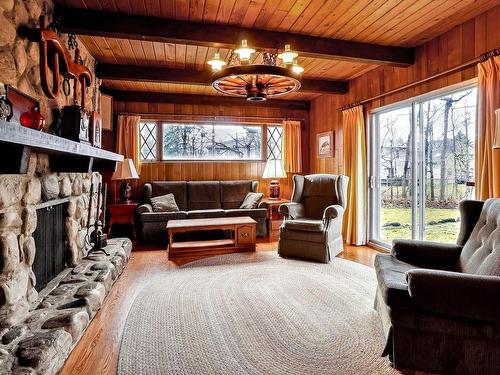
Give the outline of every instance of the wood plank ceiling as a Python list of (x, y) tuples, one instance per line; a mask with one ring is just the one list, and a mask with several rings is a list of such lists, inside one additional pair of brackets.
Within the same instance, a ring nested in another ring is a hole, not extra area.
[[(360, 42), (403, 47), (415, 47), (498, 4), (498, 0), (286, 0), (88, 0), (55, 0), (58, 4), (78, 8), (108, 11), (181, 20), (229, 25), (274, 31), (295, 33)], [(178, 43), (167, 43), (95, 36), (81, 36), (82, 41), (99, 62), (113, 64), (138, 65), (146, 67), (163, 67), (203, 71), (207, 69), (206, 61), (218, 51), (225, 60), (231, 52), (226, 48), (216, 48)], [(349, 80), (375, 68), (375, 64), (307, 57), (299, 57), (299, 64), (305, 68), (304, 77), (337, 80)], [(139, 82), (127, 80), (103, 80), (103, 87), (110, 89), (208, 95), (218, 95), (210, 86), (156, 82)], [(310, 92), (299, 92), (288, 95), (282, 99), (311, 100), (320, 94)], [(255, 63), (262, 59), (258, 53), (254, 55)]]

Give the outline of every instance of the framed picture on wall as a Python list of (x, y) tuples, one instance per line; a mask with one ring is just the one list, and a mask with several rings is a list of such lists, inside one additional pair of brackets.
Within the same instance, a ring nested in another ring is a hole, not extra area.
[(319, 133), (317, 135), (317, 154), (318, 158), (322, 158), (333, 157), (334, 154), (335, 134), (332, 130), (327, 132)]
[(112, 97), (101, 93), (100, 98), (100, 110), (102, 130), (107, 131), (113, 131), (113, 106)]

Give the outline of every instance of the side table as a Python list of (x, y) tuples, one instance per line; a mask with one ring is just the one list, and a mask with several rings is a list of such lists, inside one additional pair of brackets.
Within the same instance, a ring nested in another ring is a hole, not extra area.
[(278, 198), (280, 199), (274, 199), (266, 197), (267, 198), (263, 198), (261, 202), (264, 202), (267, 206), (268, 211), (267, 216), (267, 225), (268, 233), (270, 232), (271, 226), (271, 220), (274, 218), (279, 218), (278, 208), (281, 204), (290, 202), (290, 200), (288, 199)]
[(136, 236), (134, 217), (134, 212), (137, 205), (137, 202), (126, 203), (110, 204), (107, 206), (109, 210), (110, 215), (108, 233), (108, 238), (109, 238), (113, 224), (130, 224), (132, 228), (132, 234), (135, 240)]

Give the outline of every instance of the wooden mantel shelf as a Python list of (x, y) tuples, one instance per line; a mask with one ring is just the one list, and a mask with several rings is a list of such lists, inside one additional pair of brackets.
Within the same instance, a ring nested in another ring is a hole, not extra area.
[(76, 142), (50, 134), (23, 127), (19, 123), (7, 122), (0, 119), (0, 155), (4, 155), (0, 161), (0, 173), (26, 173), (30, 153), (34, 152), (48, 154), (50, 159), (50, 166), (52, 171), (56, 172), (60, 171), (71, 172), (85, 172), (105, 170), (114, 170), (116, 162), (123, 161), (123, 156), (115, 153), (97, 148), (87, 144)]

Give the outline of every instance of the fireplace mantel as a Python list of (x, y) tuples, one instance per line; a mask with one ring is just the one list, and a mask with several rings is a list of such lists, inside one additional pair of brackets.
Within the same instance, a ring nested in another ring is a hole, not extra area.
[(123, 161), (123, 156), (115, 153), (97, 148), (87, 144), (75, 142), (65, 138), (23, 127), (19, 123), (7, 122), (0, 119), (0, 155), (2, 155), (0, 162), (0, 174), (7, 173), (26, 173), (31, 152), (41, 153), (49, 155), (51, 162), (51, 169), (55, 172), (61, 171), (68, 172), (85, 172), (109, 170), (114, 170), (116, 162)]

